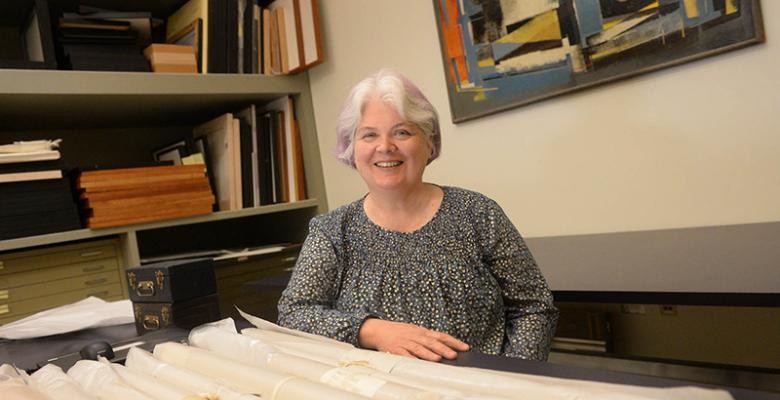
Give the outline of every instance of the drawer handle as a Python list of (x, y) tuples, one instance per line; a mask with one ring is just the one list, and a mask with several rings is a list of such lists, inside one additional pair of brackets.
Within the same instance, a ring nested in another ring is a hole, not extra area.
[(85, 298), (88, 297), (92, 296), (97, 297), (101, 297), (108, 296), (109, 292), (109, 291), (105, 290), (107, 291), (102, 291), (98, 292), (90, 293), (85, 296)]
[(2, 305), (0, 305), (0, 315), (10, 313), (10, 306), (6, 304)]
[(84, 282), (85, 285), (88, 286), (96, 285), (104, 283), (107, 281), (107, 278), (98, 278), (100, 279), (95, 279), (87, 281)]
[(0, 300), (5, 300), (9, 299), (9, 290), (0, 290)]
[(98, 256), (103, 254), (103, 251), (97, 250), (99, 251), (94, 251), (82, 253), (79, 255), (82, 257), (91, 257)]
[(96, 266), (86, 267), (82, 268), (82, 271), (86, 273), (89, 272), (93, 272), (102, 270), (106, 268), (106, 266), (101, 264)]
[(284, 258), (280, 261), (283, 262), (291, 262), (296, 260), (297, 258), (297, 256), (291, 256)]
[(284, 268), (283, 271), (286, 272), (292, 272), (294, 270), (294, 266), (292, 266), (290, 267)]
[(155, 292), (154, 285), (154, 281), (141, 281), (136, 285), (135, 290), (139, 297), (147, 297), (154, 296)]
[(142, 326), (147, 330), (158, 330), (160, 327), (160, 320), (158, 316), (154, 315), (147, 315), (143, 317)]

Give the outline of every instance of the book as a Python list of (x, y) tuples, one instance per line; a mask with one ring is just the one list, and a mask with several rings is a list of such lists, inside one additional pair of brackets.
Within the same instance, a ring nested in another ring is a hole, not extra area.
[(272, 10), (276, 23), (276, 37), (278, 42), (279, 70), (279, 74), (288, 74), (290, 71), (289, 56), (286, 30), (285, 9), (281, 7)]
[(37, 161), (52, 160), (60, 159), (61, 156), (59, 150), (38, 150), (40, 151), (20, 152), (0, 153), (0, 164), (27, 162)]
[(189, 0), (166, 19), (166, 43), (176, 43), (184, 36), (195, 36), (197, 40), (194, 46), (198, 52), (198, 60), (201, 73), (227, 73), (227, 0)]
[(122, 24), (136, 33), (137, 40), (137, 44), (143, 47), (152, 43), (152, 29), (161, 24), (161, 21), (154, 19), (151, 12), (143, 11), (130, 12), (110, 11), (97, 11), (82, 14), (70, 12), (63, 13), (60, 23), (61, 28), (65, 22), (69, 26), (81, 26), (78, 24), (99, 24), (103, 26), (107, 24)]
[(210, 163), (207, 167), (213, 176), (215, 184), (213, 189), (217, 199), (218, 209), (223, 211), (239, 209), (237, 201), (234, 195), (236, 191), (234, 177), (233, 149), (236, 145), (232, 134), (233, 130), (233, 114), (228, 113), (200, 125), (194, 128), (193, 134), (196, 139), (203, 136), (207, 137), (207, 141)]
[(205, 166), (201, 164), (193, 165), (177, 165), (130, 168), (105, 169), (81, 172), (77, 178), (77, 186), (84, 188), (98, 187), (125, 186), (129, 181), (148, 182), (155, 182), (172, 181), (189, 178), (197, 178), (205, 176)]
[(273, 110), (282, 115), (279, 124), (278, 138), (284, 143), (277, 146), (280, 151), (284, 152), (284, 157), (277, 157), (278, 162), (285, 164), (279, 175), (279, 179), (283, 181), (283, 188), (286, 188), (287, 201), (299, 201), (306, 198), (305, 182), (303, 166), (302, 148), (298, 131), (297, 122), (295, 116), (295, 109), (293, 100), (291, 96), (284, 96), (266, 105), (264, 110)]
[(211, 204), (207, 201), (200, 203), (192, 204), (186, 207), (177, 205), (170, 207), (159, 207), (152, 210), (148, 213), (144, 213), (133, 215), (117, 215), (112, 217), (98, 218), (89, 218), (86, 224), (88, 228), (95, 229), (124, 225), (142, 223), (170, 219), (180, 218), (190, 216), (203, 215), (211, 213), (212, 209)]
[(91, 216), (98, 219), (114, 219), (128, 217), (153, 215), (161, 210), (196, 207), (206, 204), (210, 210), (214, 200), (214, 196), (209, 192), (186, 192), (157, 196), (152, 196), (145, 199), (141, 198), (137, 198), (126, 200), (120, 199), (103, 202), (90, 202), (88, 207), (91, 211)]
[(239, 0), (221, 0), (225, 2), (225, 24), (221, 26), (226, 38), (225, 45), (226, 51), (225, 55), (226, 59), (226, 69), (222, 72), (231, 73), (238, 73), (239, 69), (238, 65), (239, 59), (239, 29), (243, 24), (239, 22)]
[(66, 170), (67, 166), (62, 159), (56, 159), (54, 160), (32, 161), (9, 163), (0, 163), (0, 174), (4, 173), (27, 172), (43, 170)]
[(248, 131), (244, 132), (242, 127), (242, 192), (249, 194), (249, 204), (244, 203), (244, 207), (255, 207), (260, 205), (259, 185), (258, 138), (258, 131), (256, 109), (255, 105), (251, 105), (235, 114), (234, 117), (240, 120), (242, 125), (246, 127)]
[(271, 13), (269, 9), (265, 8), (261, 10), (261, 15), (262, 23), (261, 21), (262, 51), (262, 56), (261, 73), (265, 75), (272, 75), (272, 35), (271, 30), (272, 28)]
[(110, 198), (93, 198), (93, 196), (85, 197), (83, 204), (85, 208), (89, 208), (103, 210), (119, 209), (123, 211), (133, 207), (148, 206), (155, 206), (159, 204), (168, 204), (175, 201), (208, 198), (213, 202), (213, 195), (209, 189), (207, 188), (197, 190), (161, 192), (153, 194), (145, 194), (125, 196), (117, 196)]
[(296, 10), (300, 11), (296, 15), (296, 19), (297, 23), (300, 28), (300, 40), (304, 67), (308, 68), (318, 64), (324, 61), (324, 48), (321, 33), (319, 8), (316, 0), (294, 0), (297, 4)]
[(152, 196), (176, 192), (198, 192), (211, 190), (208, 181), (201, 178), (195, 178), (193, 179), (179, 180), (167, 182), (160, 182), (150, 186), (142, 187), (134, 187), (123, 189), (90, 193), (82, 192), (80, 198), (84, 200), (97, 201), (105, 201), (115, 199), (126, 199), (139, 197), (144, 198)]
[(59, 170), (52, 170), (30, 171), (26, 172), (4, 173), (0, 173), (0, 183), (7, 183), (27, 181), (47, 180), (52, 179), (58, 179), (63, 177), (62, 171), (58, 169)]
[(282, 56), (282, 64), (284, 73), (295, 73), (300, 71), (303, 66), (303, 54), (299, 45), (300, 41), (299, 36), (301, 31), (299, 23), (300, 17), (296, 19), (296, 15), (300, 15), (299, 4), (294, 0), (275, 0), (269, 4), (268, 8), (277, 13), (280, 43), (280, 47)]

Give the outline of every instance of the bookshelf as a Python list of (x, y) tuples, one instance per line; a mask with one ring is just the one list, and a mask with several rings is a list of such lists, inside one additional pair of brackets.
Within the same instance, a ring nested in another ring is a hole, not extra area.
[(62, 137), (61, 153), (68, 166), (112, 165), (149, 160), (151, 150), (191, 134), (193, 127), (226, 112), (236, 112), (250, 104), (264, 104), (285, 95), (293, 96), (301, 135), (308, 200), (276, 204), (199, 216), (93, 230), (83, 229), (0, 241), (0, 259), (28, 252), (49, 249), (56, 254), (58, 248), (110, 239), (118, 243), (122, 268), (139, 264), (141, 259), (169, 253), (202, 250), (221, 246), (239, 248), (283, 242), (301, 242), (306, 236), (309, 218), (326, 211), (327, 205), (307, 73), (290, 76), (270, 76), (227, 74), (171, 74), (0, 69), (0, 142)]

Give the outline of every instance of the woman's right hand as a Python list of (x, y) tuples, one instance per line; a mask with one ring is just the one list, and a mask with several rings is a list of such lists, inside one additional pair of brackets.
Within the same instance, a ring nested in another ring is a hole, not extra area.
[(450, 359), (456, 359), (458, 351), (469, 351), (469, 345), (448, 334), (424, 328), (416, 325), (373, 318), (370, 318), (364, 321), (358, 333), (358, 340), (361, 347), (404, 356), (438, 362), (443, 358)]

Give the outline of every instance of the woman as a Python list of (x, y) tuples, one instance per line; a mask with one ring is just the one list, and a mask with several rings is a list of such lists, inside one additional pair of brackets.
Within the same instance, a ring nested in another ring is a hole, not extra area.
[(458, 352), (474, 349), (480, 352), (542, 360), (546, 359), (557, 316), (548, 287), (520, 235), (497, 204), (481, 194), (454, 187), (443, 187), (422, 181), (425, 167), (439, 155), (441, 144), (437, 112), (415, 85), (398, 73), (382, 70), (358, 83), (351, 92), (338, 120), (338, 159), (357, 170), (369, 189), (366, 196), (311, 220), (310, 229), (289, 284), (279, 303), (279, 323), (284, 326), (334, 338), (366, 348), (434, 361), (456, 358)]

